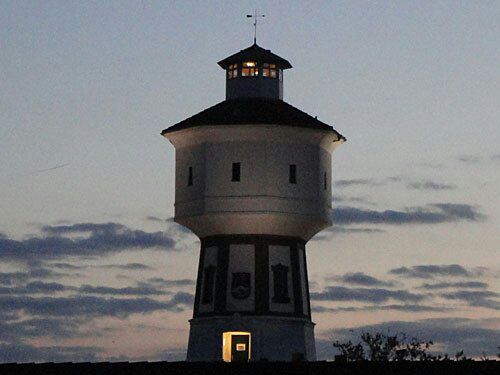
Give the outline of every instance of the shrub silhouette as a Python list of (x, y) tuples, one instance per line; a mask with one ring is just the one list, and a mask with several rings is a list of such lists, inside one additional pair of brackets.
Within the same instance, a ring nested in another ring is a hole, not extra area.
[[(355, 344), (351, 341), (343, 342), (335, 341), (332, 346), (339, 351), (341, 355), (336, 357), (336, 360), (347, 361), (377, 361), (381, 362), (396, 361), (446, 361), (451, 360), (449, 354), (439, 355), (430, 354), (430, 349), (434, 341), (422, 341), (415, 337), (409, 338), (403, 333), (392, 335), (388, 335), (381, 333), (373, 333), (365, 332), (360, 335), (361, 341)], [(456, 361), (468, 360), (462, 349), (452, 358)]]

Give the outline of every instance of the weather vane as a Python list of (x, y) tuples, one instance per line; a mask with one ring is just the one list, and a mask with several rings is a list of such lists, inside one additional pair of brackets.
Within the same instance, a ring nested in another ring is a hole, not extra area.
[(254, 44), (256, 44), (257, 23), (258, 17), (265, 17), (265, 15), (263, 14), (257, 14), (257, 10), (255, 10), (253, 15), (251, 14), (247, 14), (246, 17), (249, 18), (254, 18), (254, 24), (253, 22), (254, 28)]

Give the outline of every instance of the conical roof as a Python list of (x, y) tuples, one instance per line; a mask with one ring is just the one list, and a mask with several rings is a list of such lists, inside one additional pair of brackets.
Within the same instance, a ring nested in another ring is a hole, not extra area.
[(237, 125), (241, 126), (250, 125), (278, 125), (307, 128), (322, 130), (332, 131), (336, 133), (339, 139), (345, 140), (346, 139), (331, 126), (281, 100), (261, 98), (237, 98), (223, 101), (162, 131), (162, 135), (179, 130), (194, 127), (203, 126), (226, 125)]

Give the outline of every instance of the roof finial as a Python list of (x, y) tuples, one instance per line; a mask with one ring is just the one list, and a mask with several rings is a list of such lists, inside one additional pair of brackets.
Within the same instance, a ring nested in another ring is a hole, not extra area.
[(247, 14), (246, 17), (249, 18), (254, 18), (254, 24), (253, 22), (254, 28), (254, 44), (256, 44), (257, 23), (258, 17), (265, 17), (265, 15), (263, 14), (257, 14), (257, 10), (255, 8), (254, 14)]

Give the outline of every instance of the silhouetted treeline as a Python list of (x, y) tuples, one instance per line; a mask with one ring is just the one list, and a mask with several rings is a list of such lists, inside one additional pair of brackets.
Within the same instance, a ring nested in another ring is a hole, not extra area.
[[(333, 345), (341, 354), (335, 356), (336, 361), (345, 362), (371, 361), (378, 362), (415, 361), (467, 361), (472, 359), (466, 357), (463, 350), (457, 352), (452, 356), (447, 353), (441, 354), (435, 354), (431, 352), (431, 346), (434, 344), (432, 340), (426, 341), (422, 341), (415, 337), (408, 338), (406, 334), (402, 333), (392, 335), (388, 335), (381, 333), (373, 333), (365, 332), (361, 334), (359, 342), (355, 344), (351, 341), (343, 342), (335, 341)], [(489, 360), (483, 353), (482, 360)]]

